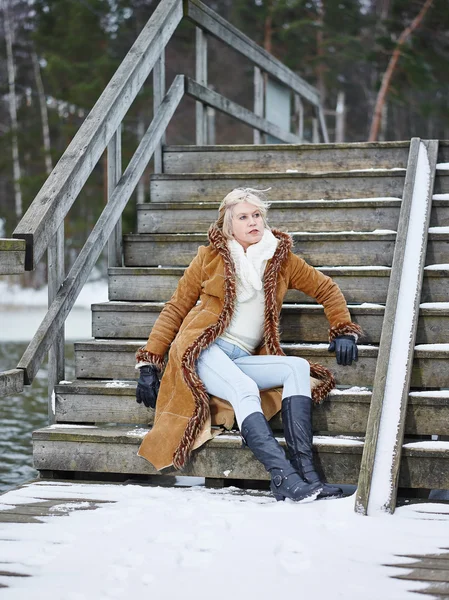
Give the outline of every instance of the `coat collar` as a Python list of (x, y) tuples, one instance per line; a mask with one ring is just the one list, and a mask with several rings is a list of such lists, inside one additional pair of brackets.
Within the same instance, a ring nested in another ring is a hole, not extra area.
[[(272, 229), (272, 234), (280, 241), (271, 261), (275, 264), (280, 266), (292, 249), (293, 243), (292, 239), (290, 235), (277, 229)], [(226, 257), (230, 257), (230, 253), (227, 244), (227, 240), (222, 231), (214, 225), (211, 225), (208, 232), (208, 238), (212, 246), (222, 255), (226, 255)]]

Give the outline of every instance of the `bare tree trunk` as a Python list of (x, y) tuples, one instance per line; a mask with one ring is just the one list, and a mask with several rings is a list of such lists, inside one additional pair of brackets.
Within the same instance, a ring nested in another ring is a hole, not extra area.
[(13, 32), (8, 9), (8, 0), (0, 0), (4, 15), (4, 25), (6, 45), (8, 78), (9, 88), (9, 108), (11, 124), (12, 138), (13, 177), (14, 179), (15, 208), (17, 220), (21, 218), (23, 213), (21, 188), (20, 184), (21, 172), (19, 156), (18, 136), (17, 107), (15, 83), (15, 69), (13, 51)]
[(376, 102), (368, 141), (376, 141), (378, 137), (382, 116), (382, 112), (385, 101), (389, 91), (391, 82), (396, 66), (401, 55), (401, 49), (410, 36), (418, 27), (421, 23), (426, 13), (434, 0), (426, 0), (419, 13), (408, 27), (401, 33), (382, 79), (381, 86), (379, 90)]
[(268, 0), (267, 5), (267, 13), (264, 24), (264, 37), (263, 46), (266, 51), (271, 53), (272, 49), (273, 22), (273, 15), (272, 17), (273, 9), (273, 0)]
[(32, 58), (34, 74), (39, 101), (41, 116), (42, 129), (44, 148), (46, 172), (48, 176), (51, 172), (52, 168), (51, 147), (47, 105), (38, 57), (34, 49), (32, 51)]

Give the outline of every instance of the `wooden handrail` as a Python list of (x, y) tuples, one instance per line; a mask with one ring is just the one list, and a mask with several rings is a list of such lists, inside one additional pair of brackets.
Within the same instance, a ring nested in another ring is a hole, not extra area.
[(205, 104), (233, 117), (235, 119), (261, 131), (269, 134), (287, 143), (300, 143), (300, 138), (293, 134), (284, 130), (265, 119), (256, 115), (251, 111), (228, 99), (220, 94), (205, 87), (199, 84), (190, 78), (186, 77), (186, 94)]
[(227, 44), (251, 61), (265, 72), (317, 107), (321, 104), (318, 90), (292, 71), (269, 53), (199, 0), (184, 0), (184, 15), (204, 30)]
[(183, 17), (181, 0), (162, 0), (84, 122), (13, 233), (14, 238), (24, 239), (26, 243), (26, 253), (25, 270), (33, 270), (44, 253), (59, 227), (121, 122), (151, 70)]
[(31, 383), (51, 346), (61, 326), (64, 322), (114, 228), (152, 155), (155, 150), (184, 94), (185, 81), (183, 75), (178, 75), (173, 82), (160, 107), (116, 187), (63, 284), (49, 308), (41, 324), (19, 363), (18, 368), (24, 370), (24, 383), (27, 385)]

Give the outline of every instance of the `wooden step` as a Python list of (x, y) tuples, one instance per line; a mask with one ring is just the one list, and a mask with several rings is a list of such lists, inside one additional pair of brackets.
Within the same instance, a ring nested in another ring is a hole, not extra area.
[[(285, 172), (290, 169), (305, 172), (376, 169), (407, 168), (410, 141), (396, 142), (353, 143), (349, 144), (307, 144), (295, 145), (291, 144), (271, 145), (197, 146), (168, 146), (164, 148), (163, 159), (163, 171), (168, 174), (181, 173), (228, 173)], [(449, 141), (439, 141), (438, 163), (449, 163)]]
[[(33, 432), (33, 449), (34, 465), (37, 470), (51, 471), (140, 474), (156, 475), (160, 474), (142, 457), (137, 456), (137, 449), (148, 429), (128, 427), (97, 427), (53, 425)], [(268, 474), (260, 463), (253, 456), (250, 450), (242, 446), (240, 434), (226, 433), (215, 438), (193, 453), (191, 460), (181, 474), (188, 476), (259, 480), (268, 480)], [(449, 442), (404, 443), (398, 486), (405, 487), (440, 489), (449, 489)], [(320, 474), (330, 483), (357, 484), (364, 438), (346, 437), (314, 436), (315, 463)], [(173, 469), (165, 469), (164, 475), (180, 473)], [(285, 447), (285, 438), (278, 436), (278, 442)]]
[[(137, 338), (144, 332), (149, 334), (165, 303), (108, 302), (92, 305), (92, 335), (96, 338)], [(324, 314), (324, 309), (318, 305), (284, 304), (282, 311), (280, 324), (281, 338), (282, 342), (326, 342), (328, 338), (328, 322)], [(424, 305), (420, 308), (420, 316), (418, 324), (417, 343), (431, 344), (447, 342), (449, 327), (449, 302), (440, 304)], [(371, 304), (364, 306), (349, 306), (353, 321), (360, 325), (364, 332), (364, 343), (379, 344), (384, 314), (384, 306)]]
[(0, 239), (0, 275), (11, 275), (24, 273), (25, 267), (25, 240), (17, 239)]
[[(60, 384), (55, 387), (55, 419), (57, 423), (90, 423), (95, 424), (104, 423), (152, 425), (155, 411), (135, 402), (136, 382), (127, 380), (99, 381), (85, 380), (77, 380), (68, 384)], [(335, 389), (322, 404), (314, 407), (313, 414), (313, 428), (315, 432), (326, 432), (334, 435), (345, 434), (365, 434), (371, 396), (370, 390), (361, 388)], [(406, 435), (449, 435), (449, 391), (444, 391), (411, 392), (409, 396), (405, 429)], [(274, 431), (282, 430), (281, 416), (279, 412), (270, 422)]]
[[(230, 174), (178, 174), (174, 175), (162, 174), (151, 175), (150, 186), (150, 197), (152, 202), (221, 202), (225, 195), (236, 187), (247, 187), (259, 189), (271, 188), (268, 195), (270, 201), (307, 200), (323, 200), (354, 199), (388, 197), (402, 197), (405, 174), (405, 170), (380, 170), (376, 171), (350, 172), (298, 173)], [(435, 193), (445, 192), (440, 180), (448, 177), (445, 171), (436, 177)]]
[[(76, 426), (71, 428), (66, 425), (55, 425), (33, 432), (33, 453), (35, 469), (40, 470), (92, 472), (161, 475), (142, 457), (137, 456), (137, 450), (148, 428), (140, 428), (114, 426), (109, 428)], [(193, 452), (191, 461), (181, 473), (185, 476), (243, 479), (264, 480), (268, 478), (268, 474), (260, 463), (253, 456), (249, 449), (243, 447), (240, 435), (236, 433), (225, 433), (211, 440), (199, 450)], [(316, 436), (314, 440), (314, 447), (317, 457), (317, 465), (328, 481), (352, 484), (357, 483), (358, 473), (363, 447), (363, 439), (352, 437), (336, 437)], [(179, 474), (175, 469), (164, 469), (164, 475)], [(285, 445), (283, 438), (279, 437), (280, 444)]]
[[(182, 267), (171, 268), (143, 267), (138, 268), (126, 267), (108, 269), (109, 295), (110, 300), (127, 301), (147, 301), (164, 302), (168, 300), (175, 290), (178, 282), (184, 271)], [(390, 274), (390, 267), (318, 267), (320, 271), (333, 278), (343, 292), (348, 303), (352, 304), (368, 302), (385, 304)], [(449, 265), (433, 265), (425, 268), (421, 302), (444, 302), (449, 300), (448, 285), (445, 279), (449, 277)], [(315, 302), (311, 298), (295, 290), (290, 290), (285, 297), (287, 302), (295, 302), (306, 303)]]
[[(145, 343), (146, 339), (137, 340), (99, 340), (75, 343), (76, 378), (83, 379), (89, 378), (100, 379), (136, 379), (135, 362), (134, 355), (137, 349)], [(378, 347), (359, 344), (359, 361), (348, 367), (337, 365), (334, 354), (327, 351), (328, 343), (325, 344), (282, 344), (285, 354), (304, 357), (310, 361), (322, 364), (330, 369), (335, 375), (337, 383), (342, 386), (361, 386), (372, 387), (377, 359)], [(411, 387), (416, 388), (444, 388), (449, 387), (449, 371), (447, 367), (449, 356), (449, 344), (440, 344), (428, 345), (422, 344), (415, 348)]]
[[(304, 172), (334, 171), (356, 169), (370, 169), (406, 168), (410, 144), (409, 140), (401, 142), (387, 142), (344, 144), (305, 144), (209, 146), (168, 146), (163, 149), (163, 172), (168, 173), (227, 173), (286, 172), (286, 170), (296, 170)], [(445, 162), (442, 149), (440, 150), (441, 158), (440, 162)]]
[[(394, 232), (375, 231), (368, 233), (351, 232), (329, 233), (301, 233), (292, 232), (294, 246), (293, 250), (310, 264), (317, 266), (391, 266), (396, 235)], [(199, 245), (209, 243), (205, 234), (129, 234), (124, 236), (124, 258), (126, 266), (187, 266), (196, 254)], [(426, 264), (449, 263), (449, 228), (441, 228), (444, 233), (429, 232)]]
[[(401, 200), (400, 198), (381, 198), (362, 200), (328, 200), (277, 202), (272, 203), (268, 215), (269, 222), (275, 227), (293, 231), (298, 229), (299, 224), (304, 231), (319, 232), (358, 231), (362, 232), (380, 229), (396, 230)], [(137, 204), (137, 232), (142, 234), (163, 233), (198, 233), (207, 232), (210, 226), (217, 218), (219, 203), (184, 203), (178, 202), (162, 203)], [(449, 227), (449, 198), (446, 200), (434, 200), (431, 215), (431, 226)]]

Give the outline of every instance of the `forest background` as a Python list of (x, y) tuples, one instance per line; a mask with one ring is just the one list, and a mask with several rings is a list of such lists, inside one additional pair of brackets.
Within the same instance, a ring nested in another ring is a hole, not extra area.
[[(344, 98), (345, 120), (344, 141), (389, 140), (407, 140), (414, 136), (449, 140), (449, 0), (206, 0), (206, 4), (318, 89), (325, 109), (331, 141), (335, 139), (335, 111), (338, 98)], [(156, 7), (160, 0), (0, 0), (0, 237), (10, 236), (13, 230)], [(253, 66), (219, 40), (209, 39), (208, 82), (220, 93), (248, 108), (253, 107)], [(69, 268), (106, 202), (106, 157), (96, 167), (66, 219), (66, 261)], [(125, 117), (123, 132), (123, 162), (125, 167), (152, 118), (152, 80), (150, 76)], [(167, 89), (176, 74), (183, 73), (195, 77), (195, 27), (184, 19), (168, 46), (166, 53)], [(195, 142), (194, 102), (185, 98), (167, 130), (167, 144), (190, 144)], [(216, 144), (252, 143), (253, 133), (251, 129), (221, 114), (216, 114)], [(124, 232), (133, 231), (135, 224), (135, 200), (146, 201), (151, 164), (124, 213)], [(385, 92), (378, 130), (373, 132), (373, 121), (380, 92)], [(40, 286), (46, 277), (43, 269), (41, 278), (33, 276), (32, 285)]]

